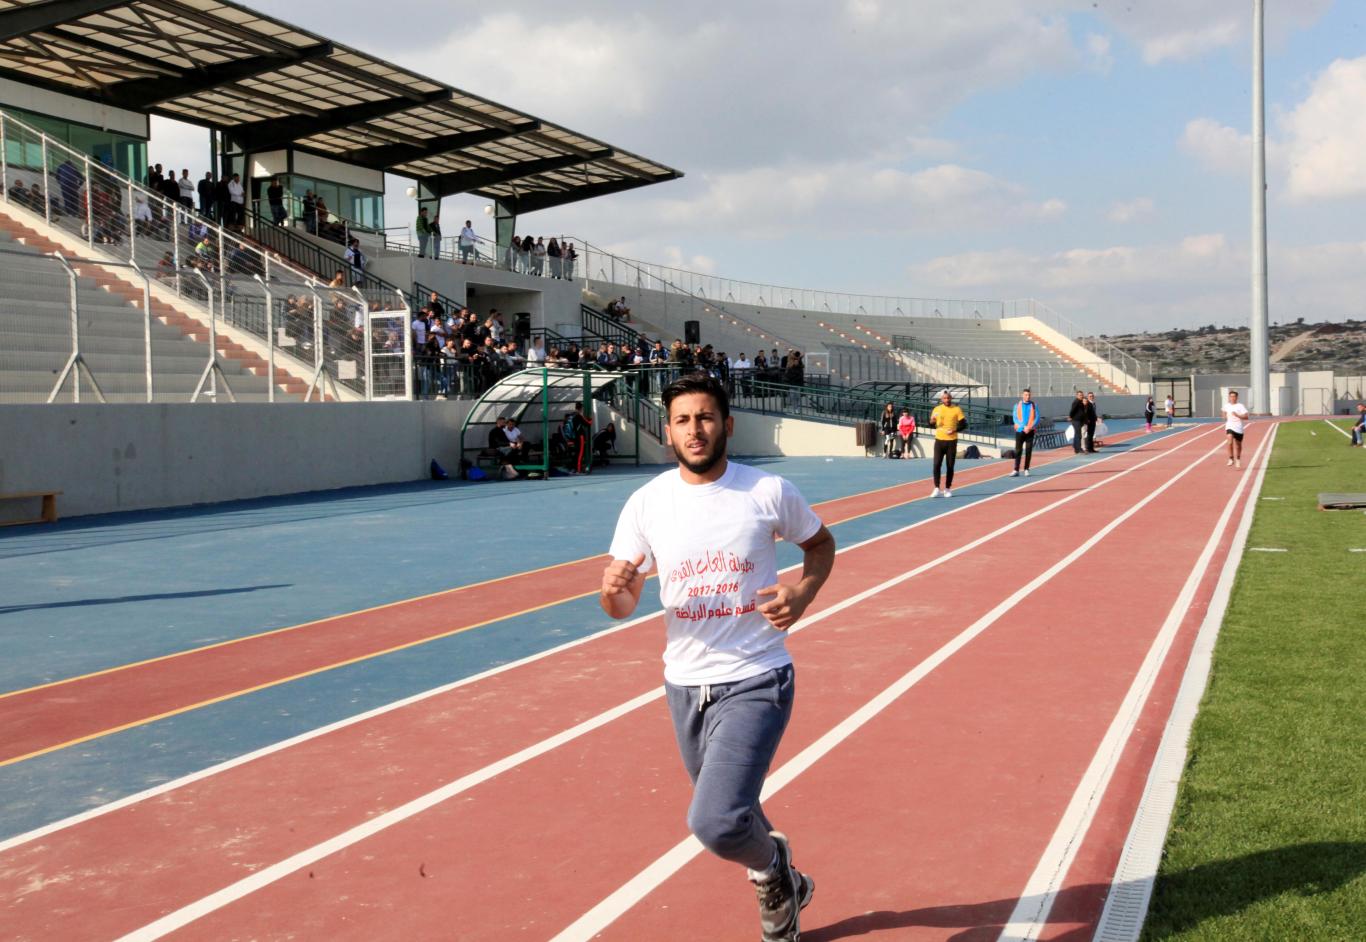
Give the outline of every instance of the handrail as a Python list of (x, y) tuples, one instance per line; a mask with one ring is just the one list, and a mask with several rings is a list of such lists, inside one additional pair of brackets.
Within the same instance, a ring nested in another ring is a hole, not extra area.
[(641, 334), (634, 329), (612, 318), (590, 305), (581, 302), (580, 307), (581, 324), (584, 329), (607, 342), (634, 348), (640, 341)]
[(334, 276), (336, 271), (350, 272), (347, 282), (366, 291), (397, 292), (407, 298), (410, 292), (367, 271), (362, 271), (359, 279), (355, 278), (353, 266), (342, 256), (329, 251), (283, 226), (279, 226), (254, 211), (249, 210), (245, 212), (246, 228), (253, 240), (289, 259), (325, 281)]

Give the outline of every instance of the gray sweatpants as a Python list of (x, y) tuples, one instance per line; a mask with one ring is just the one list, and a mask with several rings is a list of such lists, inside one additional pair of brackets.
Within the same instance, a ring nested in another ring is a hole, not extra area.
[(759, 804), (762, 785), (791, 714), (795, 686), (793, 666), (789, 665), (738, 682), (700, 687), (685, 687), (666, 683), (667, 698), (684, 767), (695, 786), (687, 817), (689, 829), (710, 852), (756, 871), (766, 870), (774, 858), (775, 844), (769, 833), (773, 828)]

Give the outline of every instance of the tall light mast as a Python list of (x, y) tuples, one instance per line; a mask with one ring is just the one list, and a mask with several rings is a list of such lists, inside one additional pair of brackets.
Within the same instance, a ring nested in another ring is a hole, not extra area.
[(1252, 135), (1252, 194), (1250, 353), (1250, 412), (1264, 414), (1270, 412), (1268, 323), (1265, 122), (1264, 87), (1264, 0), (1253, 0), (1254, 15), (1253, 34)]

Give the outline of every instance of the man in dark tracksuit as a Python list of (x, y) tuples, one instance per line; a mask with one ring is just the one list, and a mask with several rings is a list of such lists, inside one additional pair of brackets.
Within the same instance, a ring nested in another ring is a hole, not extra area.
[(1069, 412), (1069, 419), (1073, 432), (1073, 443), (1074, 453), (1081, 453), (1083, 449), (1083, 437), (1087, 414), (1087, 405), (1084, 392), (1078, 390)]
[(1096, 453), (1095, 442), (1095, 434), (1098, 418), (1098, 413), (1094, 393), (1088, 393), (1086, 400), (1086, 415), (1085, 419), (1087, 436), (1086, 443), (1086, 452), (1091, 453)]

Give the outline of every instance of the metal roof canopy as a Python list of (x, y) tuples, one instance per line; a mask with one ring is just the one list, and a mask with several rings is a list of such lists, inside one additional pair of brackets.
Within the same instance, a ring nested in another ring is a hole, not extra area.
[[(541, 437), (533, 442), (541, 447), (542, 463), (518, 468), (549, 470), (548, 441), (575, 403), (588, 403), (599, 390), (625, 378), (627, 373), (579, 370), (547, 367), (527, 369), (503, 378), (478, 399), (467, 416), (461, 430), (461, 458), (469, 451), (477, 452), (487, 447), (487, 434), (499, 418), (513, 418), (529, 438), (531, 429), (539, 428)], [(466, 437), (472, 432), (480, 434), (477, 441), (469, 442)]]
[(680, 171), (426, 77), (225, 0), (0, 0), (0, 77), (139, 112), (155, 114), (219, 130), (251, 153), (288, 146), (418, 180), (438, 197), (466, 192), (501, 202), (514, 215), (682, 177)]

